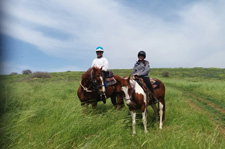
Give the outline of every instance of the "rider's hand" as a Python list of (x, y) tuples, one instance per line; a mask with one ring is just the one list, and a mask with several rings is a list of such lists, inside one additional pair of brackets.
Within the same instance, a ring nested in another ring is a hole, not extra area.
[(133, 79), (137, 79), (138, 78), (138, 74), (134, 74), (133, 77)]

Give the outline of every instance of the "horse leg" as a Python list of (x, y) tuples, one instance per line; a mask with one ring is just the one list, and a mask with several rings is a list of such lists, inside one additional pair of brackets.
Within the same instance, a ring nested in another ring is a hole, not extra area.
[(163, 112), (164, 107), (163, 102), (162, 104), (160, 100), (159, 105), (159, 110), (160, 120), (159, 129), (162, 129), (163, 124), (163, 120), (164, 110)]
[(97, 101), (93, 101), (95, 102), (91, 102), (93, 113), (96, 113)]
[(87, 113), (88, 103), (81, 103), (81, 105), (83, 108), (83, 112), (86, 116)]
[(165, 117), (165, 109), (166, 109), (164, 97), (162, 99), (163, 111), (162, 122), (164, 125)]
[(117, 103), (116, 105), (116, 95), (114, 93), (111, 97), (111, 102), (116, 108)]
[(117, 109), (120, 110), (122, 110), (120, 109), (124, 107), (124, 105), (123, 98), (119, 95), (117, 95)]
[(147, 116), (146, 107), (143, 113), (142, 111), (142, 116), (143, 122), (145, 133), (149, 132), (147, 130)]
[(135, 125), (136, 123), (136, 111), (130, 111), (132, 118), (132, 134), (135, 135), (136, 133)]
[(151, 104), (151, 106), (153, 109), (155, 114), (156, 120), (157, 122), (159, 119), (159, 115), (158, 110), (156, 106), (156, 104)]

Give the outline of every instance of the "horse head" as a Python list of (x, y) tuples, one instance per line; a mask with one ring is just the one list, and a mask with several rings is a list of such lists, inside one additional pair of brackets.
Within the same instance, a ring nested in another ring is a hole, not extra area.
[(93, 67), (91, 71), (91, 81), (94, 85), (94, 86), (100, 94), (101, 96), (104, 91), (105, 93), (105, 90), (104, 83), (102, 73), (102, 68), (94, 67)]
[(122, 85), (121, 89), (123, 93), (123, 97), (125, 100), (127, 105), (130, 105), (132, 102), (131, 101), (133, 90), (132, 92), (133, 89), (131, 85), (131, 82), (130, 77), (124, 77), (121, 82), (121, 87)]

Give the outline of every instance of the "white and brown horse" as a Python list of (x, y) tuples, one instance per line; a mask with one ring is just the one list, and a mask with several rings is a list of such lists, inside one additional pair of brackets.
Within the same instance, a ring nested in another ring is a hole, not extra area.
[(162, 129), (163, 123), (165, 119), (165, 103), (164, 99), (165, 95), (165, 87), (163, 83), (160, 80), (156, 79), (155, 80), (159, 83), (155, 89), (154, 87), (154, 92), (155, 96), (159, 101), (159, 107), (158, 105), (159, 111), (157, 108), (155, 104), (153, 104), (151, 94), (149, 94), (147, 95), (143, 89), (136, 81), (129, 78), (125, 77), (122, 82), (121, 84), (123, 93), (124, 93), (124, 98), (129, 108), (130, 112), (132, 116), (132, 124), (133, 134), (136, 134), (135, 126), (136, 122), (136, 110), (141, 110), (145, 133), (147, 133), (147, 106), (150, 105), (151, 105), (155, 113), (156, 117), (160, 117), (159, 129)]

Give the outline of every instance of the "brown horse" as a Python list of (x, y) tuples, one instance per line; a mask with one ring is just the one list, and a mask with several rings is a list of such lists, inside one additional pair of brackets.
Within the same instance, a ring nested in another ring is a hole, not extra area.
[(82, 76), (82, 79), (80, 83), (80, 85), (77, 91), (77, 94), (81, 102), (81, 105), (86, 107), (90, 104), (91, 104), (93, 109), (94, 108), (97, 106), (97, 100), (99, 99), (99, 95), (103, 95), (104, 89), (104, 84), (102, 74), (102, 69), (100, 69), (96, 67), (91, 67), (93, 68), (89, 68)]
[(121, 77), (117, 75), (113, 75), (112, 79), (116, 80), (114, 81), (116, 82), (110, 85), (109, 84), (111, 83), (108, 83), (106, 90), (106, 98), (109, 98), (110, 96), (112, 104), (119, 109), (122, 109), (120, 108), (124, 107), (123, 97), (121, 87), (121, 83), (122, 79)]
[[(97, 101), (98, 102), (102, 100), (102, 96), (105, 96), (106, 98), (111, 97), (111, 101), (114, 106), (118, 106), (118, 108), (119, 108), (123, 107), (124, 103), (123, 102), (123, 98), (121, 92), (121, 81), (122, 79), (118, 76), (114, 75), (113, 78), (115, 82), (114, 84), (107, 86), (107, 88), (105, 88), (103, 80), (102, 71), (103, 70), (96, 67), (93, 67), (89, 69), (82, 75), (82, 79), (79, 87), (77, 91), (77, 94), (81, 102), (81, 105), (87, 108), (89, 104), (91, 104), (93, 109), (95, 109), (97, 105)], [(86, 108), (85, 111), (86, 113)]]
[(165, 103), (164, 99), (165, 95), (165, 87), (163, 83), (159, 80), (158, 79), (154, 79), (158, 84), (156, 88), (154, 88), (154, 92), (156, 97), (159, 101), (159, 113), (158, 112), (158, 109), (157, 109), (155, 104), (153, 104), (152, 99), (152, 94), (147, 94), (140, 85), (136, 81), (126, 77), (127, 78), (124, 78), (121, 84), (123, 93), (124, 93), (124, 98), (129, 108), (132, 118), (133, 135), (136, 134), (135, 126), (136, 120), (136, 110), (141, 110), (142, 112), (142, 116), (144, 127), (145, 133), (147, 133), (147, 106), (150, 105), (151, 105), (155, 113), (156, 117), (158, 117), (158, 114), (159, 114), (160, 120), (159, 128), (161, 129), (165, 119)]

